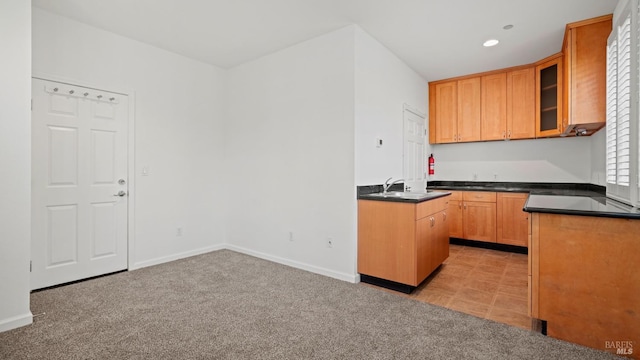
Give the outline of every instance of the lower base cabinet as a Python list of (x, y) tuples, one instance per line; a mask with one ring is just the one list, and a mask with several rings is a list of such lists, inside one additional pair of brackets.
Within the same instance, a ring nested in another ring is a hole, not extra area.
[(358, 273), (416, 287), (443, 262), (449, 255), (449, 228), (447, 216), (448, 196), (419, 203), (408, 203), (370, 200), (358, 200)]
[(620, 349), (621, 344), (640, 345), (640, 274), (637, 270), (640, 259), (638, 248), (640, 229), (640, 220), (538, 213), (532, 213), (531, 240), (529, 255), (530, 293), (529, 304), (531, 317), (546, 321), (547, 335), (552, 337), (602, 350), (638, 358), (637, 348), (629, 354), (629, 346)]
[(512, 245), (526, 247), (528, 242), (529, 214), (522, 210), (529, 194), (525, 193), (478, 191), (453, 191), (449, 202), (448, 211), (450, 219), (449, 224), (449, 232), (451, 237), (455, 238)]

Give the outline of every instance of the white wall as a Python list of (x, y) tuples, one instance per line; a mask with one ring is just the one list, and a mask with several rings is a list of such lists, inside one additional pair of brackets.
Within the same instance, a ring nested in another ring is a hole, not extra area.
[(597, 185), (606, 186), (606, 128), (603, 128), (590, 137), (591, 143), (590, 147), (591, 151), (591, 177), (590, 182)]
[[(356, 185), (382, 184), (389, 176), (399, 180), (403, 175), (403, 104), (406, 103), (426, 114), (428, 110), (428, 83), (386, 48), (359, 27), (355, 27), (355, 123)], [(383, 138), (383, 144), (381, 148), (376, 147), (376, 138)]]
[(2, 222), (0, 229), (0, 332), (31, 323), (32, 317), (29, 307), (30, 216), (30, 185), (31, 181), (30, 158), (31, 128), (30, 124), (31, 72), (31, 1), (17, 0), (2, 0), (0, 4), (0, 47), (4, 50), (0, 58), (0, 78), (2, 82), (0, 89), (0, 164), (3, 174), (0, 178), (0, 187), (3, 193), (0, 205), (0, 218)]
[(435, 161), (435, 175), (428, 180), (474, 181), (473, 175), (477, 173), (477, 181), (536, 182), (554, 182), (587, 183), (591, 182), (591, 137), (576, 137), (572, 138), (559, 138), (469, 143), (445, 144), (432, 145)]
[[(232, 248), (262, 257), (350, 281), (355, 281), (356, 215), (356, 201), (354, 175), (354, 28), (350, 26), (296, 45), (229, 70), (228, 107), (228, 119), (226, 133), (227, 170), (234, 187), (229, 190), (227, 237)], [(325, 246), (329, 236), (333, 243), (332, 249)], [(289, 241), (289, 232), (293, 232), (293, 241)]]
[[(223, 168), (223, 145), (222, 124), (224, 120), (224, 71), (209, 65), (95, 28), (34, 8), (33, 13), (33, 71), (35, 75), (51, 75), (110, 90), (123, 91), (135, 91), (135, 174), (130, 174), (130, 179), (135, 179), (135, 190), (130, 192), (135, 198), (135, 246), (131, 268), (145, 266), (220, 247), (225, 242), (224, 215), (225, 207), (218, 197), (228, 173)], [(149, 176), (140, 176), (143, 165), (149, 167)], [(183, 227), (183, 237), (176, 237), (177, 226)]]

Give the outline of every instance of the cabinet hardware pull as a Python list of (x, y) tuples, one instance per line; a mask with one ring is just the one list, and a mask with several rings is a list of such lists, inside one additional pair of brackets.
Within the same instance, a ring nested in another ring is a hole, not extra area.
[(510, 140), (511, 136), (511, 130), (509, 130), (508, 133), (508, 137)]
[(446, 220), (447, 215), (445, 211), (443, 214), (443, 221)]
[(464, 208), (466, 211), (467, 207), (466, 202), (464, 205)]
[(506, 133), (507, 132), (503, 131), (503, 135), (502, 136), (504, 140), (506, 137)]

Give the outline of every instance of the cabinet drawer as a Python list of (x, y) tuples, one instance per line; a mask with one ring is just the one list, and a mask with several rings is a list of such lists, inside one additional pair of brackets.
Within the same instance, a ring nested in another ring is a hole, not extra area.
[(463, 197), (463, 200), (467, 201), (488, 202), (496, 202), (496, 193), (494, 192), (486, 192), (466, 191), (462, 193)]
[(416, 220), (426, 217), (440, 211), (448, 209), (449, 200), (449, 196), (443, 197), (427, 201), (417, 204), (416, 209)]
[(459, 201), (462, 200), (462, 192), (460, 191), (450, 191), (451, 193), (450, 197), (449, 195), (449, 200), (455, 201)]

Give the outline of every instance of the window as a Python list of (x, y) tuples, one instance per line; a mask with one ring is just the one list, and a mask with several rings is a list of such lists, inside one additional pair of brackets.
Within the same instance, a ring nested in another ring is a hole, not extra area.
[[(606, 164), (607, 196), (617, 199), (630, 204), (637, 204), (639, 200), (638, 166), (640, 161), (638, 123), (639, 116), (638, 105), (640, 98), (640, 50), (638, 46), (640, 42), (640, 28), (637, 21), (640, 16), (640, 0), (620, 1), (615, 13), (612, 32), (607, 43), (607, 63)], [(634, 13), (630, 12), (633, 7)]]

